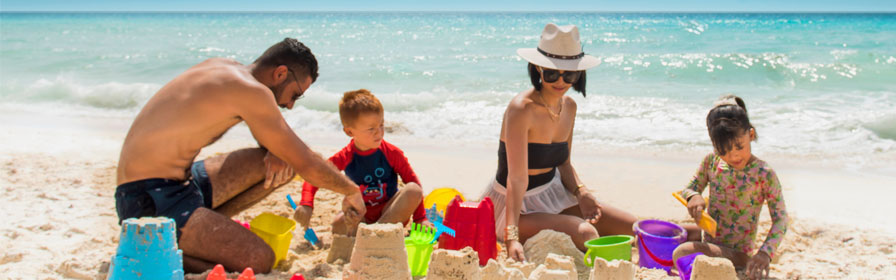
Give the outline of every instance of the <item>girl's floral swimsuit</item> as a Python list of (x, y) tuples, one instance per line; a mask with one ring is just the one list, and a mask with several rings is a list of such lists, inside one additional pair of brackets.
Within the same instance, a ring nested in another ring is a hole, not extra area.
[(707, 235), (707, 242), (729, 247), (746, 254), (751, 255), (755, 248), (753, 242), (756, 236), (757, 227), (763, 203), (767, 202), (773, 224), (766, 238), (759, 251), (767, 253), (770, 257), (774, 257), (774, 252), (781, 242), (786, 231), (789, 222), (780, 184), (775, 172), (762, 160), (756, 159), (741, 170), (736, 170), (731, 167), (715, 154), (710, 154), (705, 157), (694, 178), (686, 188), (680, 194), (688, 200), (691, 196), (701, 193), (708, 185), (710, 189), (707, 212), (718, 222), (717, 235), (714, 239)]

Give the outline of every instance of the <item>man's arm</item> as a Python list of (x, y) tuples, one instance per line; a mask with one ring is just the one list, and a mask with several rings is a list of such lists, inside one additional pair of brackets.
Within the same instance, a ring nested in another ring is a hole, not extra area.
[(240, 90), (245, 92), (231, 92), (228, 96), (235, 112), (245, 121), (256, 140), (269, 151), (289, 164), (307, 181), (314, 185), (324, 187), (345, 195), (360, 193), (358, 187), (310, 149), (289, 127), (283, 118), (272, 95), (268, 89), (261, 87), (245, 86), (241, 88), (231, 88), (231, 91)]

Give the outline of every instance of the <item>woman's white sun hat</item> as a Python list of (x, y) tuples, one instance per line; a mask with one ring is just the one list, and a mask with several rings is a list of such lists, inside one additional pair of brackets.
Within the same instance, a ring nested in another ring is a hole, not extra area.
[(573, 25), (559, 26), (553, 23), (548, 23), (545, 27), (541, 35), (539, 43), (537, 48), (523, 48), (516, 50), (519, 56), (533, 64), (547, 68), (569, 71), (576, 71), (585, 70), (599, 65), (601, 61), (597, 58), (589, 55), (584, 54), (579, 35), (578, 28)]

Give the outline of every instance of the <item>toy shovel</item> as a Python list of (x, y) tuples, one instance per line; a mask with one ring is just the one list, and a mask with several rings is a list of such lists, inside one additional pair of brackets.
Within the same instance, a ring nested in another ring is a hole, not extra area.
[[(316, 234), (312, 228), (309, 227), (305, 229), (304, 235), (303, 237), (313, 245), (311, 246), (313, 246), (317, 247), (319, 243), (319, 240)], [(286, 195), (288, 201), (289, 201), (291, 207), (295, 210), (297, 206), (289, 194)]]
[[(716, 237), (717, 222), (704, 210), (701, 218), (698, 222), (698, 226), (711, 236)], [(687, 201), (677, 192), (673, 192), (673, 196), (684, 205), (687, 206)]]

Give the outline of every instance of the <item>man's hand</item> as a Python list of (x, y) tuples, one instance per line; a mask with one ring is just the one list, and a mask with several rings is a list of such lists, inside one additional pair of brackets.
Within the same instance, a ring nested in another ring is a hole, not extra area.
[(362, 219), (366, 213), (366, 208), (362, 196), (360, 192), (356, 192), (353, 194), (344, 196), (342, 211), (343, 209), (344, 216), (344, 220), (349, 233), (354, 232), (355, 228), (362, 220)]
[(692, 218), (699, 224), (699, 222), (702, 218), (702, 213), (705, 209), (706, 203), (701, 194), (697, 194), (690, 197), (687, 204), (688, 211)]
[(266, 167), (265, 178), (263, 185), (265, 190), (273, 187), (278, 187), (290, 181), (295, 176), (295, 172), (293, 168), (283, 161), (268, 151), (264, 157), (265, 169)]
[(310, 225), (310, 220), (312, 216), (313, 208), (309, 206), (305, 205), (301, 205), (294, 211), (294, 219), (304, 228), (308, 228)]
[(751, 279), (764, 279), (768, 278), (769, 274), (769, 269), (770, 257), (764, 252), (760, 251), (748, 260), (746, 267), (746, 272), (747, 276)]

